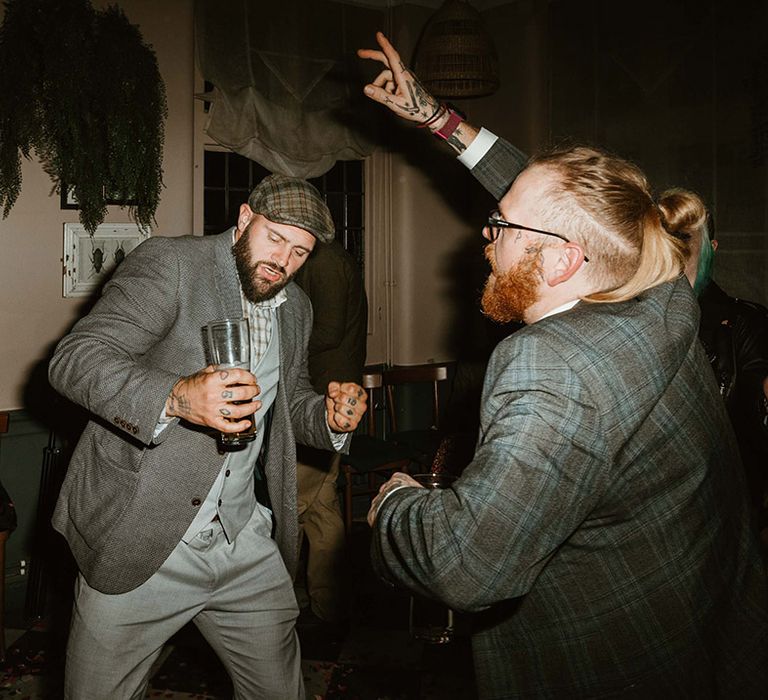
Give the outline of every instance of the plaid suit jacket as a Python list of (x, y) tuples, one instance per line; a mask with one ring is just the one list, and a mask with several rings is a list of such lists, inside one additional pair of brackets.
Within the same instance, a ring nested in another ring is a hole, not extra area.
[(482, 698), (721, 697), (764, 697), (768, 682), (768, 623), (765, 575), (750, 522), (738, 454), (723, 405), (697, 337), (698, 308), (687, 281), (682, 277), (621, 304), (579, 304), (569, 311), (542, 320), (515, 333), (497, 346), (487, 369), (481, 411), (481, 431), (474, 459), (450, 491), (398, 490), (383, 503), (374, 532), (373, 565), (382, 576), (461, 610), (476, 612), (473, 648), (479, 693)]

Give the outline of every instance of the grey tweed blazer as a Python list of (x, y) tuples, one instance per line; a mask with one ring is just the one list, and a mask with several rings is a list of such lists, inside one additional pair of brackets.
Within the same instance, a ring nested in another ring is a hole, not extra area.
[(388, 498), (379, 512), (373, 543), (374, 567), (382, 576), (418, 592), (437, 597), (455, 609), (474, 612), (473, 649), (479, 693), (482, 698), (580, 698), (633, 697), (758, 698), (768, 689), (768, 622), (765, 577), (750, 522), (738, 454), (726, 413), (697, 336), (698, 306), (684, 277), (649, 290), (635, 299), (619, 304), (578, 304), (574, 309), (542, 320), (511, 335), (496, 347), (487, 369), (480, 416), (481, 430), (475, 456), (451, 491), (398, 490)]
[[(199, 427), (184, 422), (171, 424), (154, 443), (153, 433), (170, 390), (180, 376), (191, 374), (205, 366), (201, 327), (212, 319), (242, 315), (240, 290), (228, 231), (215, 237), (150, 238), (131, 253), (119, 267), (95, 306), (58, 344), (49, 368), (50, 383), (60, 392), (93, 414), (74, 452), (53, 517), (53, 526), (66, 537), (83, 575), (91, 586), (107, 594), (130, 591), (150, 577), (177, 545), (209, 491), (224, 461), (214, 438)], [(276, 524), (276, 538), (288, 570), (292, 575), (297, 559), (295, 441), (331, 450), (323, 398), (313, 391), (308, 381), (306, 352), (311, 325), (311, 307), (305, 294), (294, 283), (285, 288), (289, 299), (279, 308), (280, 376), (269, 439), (266, 473)]]

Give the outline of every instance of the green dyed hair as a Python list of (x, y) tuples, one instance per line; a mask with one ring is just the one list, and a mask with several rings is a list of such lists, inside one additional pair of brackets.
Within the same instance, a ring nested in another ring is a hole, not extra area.
[(694, 292), (697, 296), (701, 294), (711, 280), (714, 260), (714, 251), (711, 243), (713, 231), (713, 222), (710, 214), (708, 214), (702, 232), (702, 240), (699, 253), (697, 269), (697, 273), (694, 285)]

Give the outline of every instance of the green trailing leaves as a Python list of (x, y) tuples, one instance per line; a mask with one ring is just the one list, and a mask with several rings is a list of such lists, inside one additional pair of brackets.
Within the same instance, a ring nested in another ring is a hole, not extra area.
[(146, 229), (152, 224), (162, 188), (162, 150), (167, 112), (165, 90), (152, 49), (144, 42), (137, 27), (130, 24), (121, 9), (115, 6), (96, 12), (87, 0), (6, 0), (6, 12), (0, 32), (0, 205), (6, 217), (21, 192), (21, 156), (28, 157), (33, 148), (59, 192), (63, 186), (72, 187), (79, 206), (81, 222), (90, 233), (104, 220), (108, 201), (127, 202), (137, 223)]

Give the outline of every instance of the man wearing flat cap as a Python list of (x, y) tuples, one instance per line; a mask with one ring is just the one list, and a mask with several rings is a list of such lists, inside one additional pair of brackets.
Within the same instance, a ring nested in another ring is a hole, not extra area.
[[(143, 698), (151, 668), (169, 637), (192, 619), (228, 669), (238, 698), (304, 698), (295, 622), (298, 613), (292, 583), (297, 557), (296, 469), (295, 442), (343, 452), (365, 409), (365, 392), (355, 383), (329, 382), (323, 397), (314, 392), (307, 378), (307, 347), (313, 316), (307, 296), (290, 280), (315, 247), (334, 240), (334, 227), (328, 208), (315, 188), (301, 179), (275, 175), (264, 179), (240, 208), (236, 227), (214, 237), (149, 238), (123, 261), (95, 306), (58, 345), (49, 368), (53, 387), (92, 413), (71, 461), (52, 522), (68, 541), (79, 568), (67, 654), (66, 698)], [(212, 320), (248, 317), (251, 336), (251, 370), (207, 367), (201, 328)], [(245, 429), (254, 410), (257, 438), (242, 450), (223, 452), (216, 435)]]

